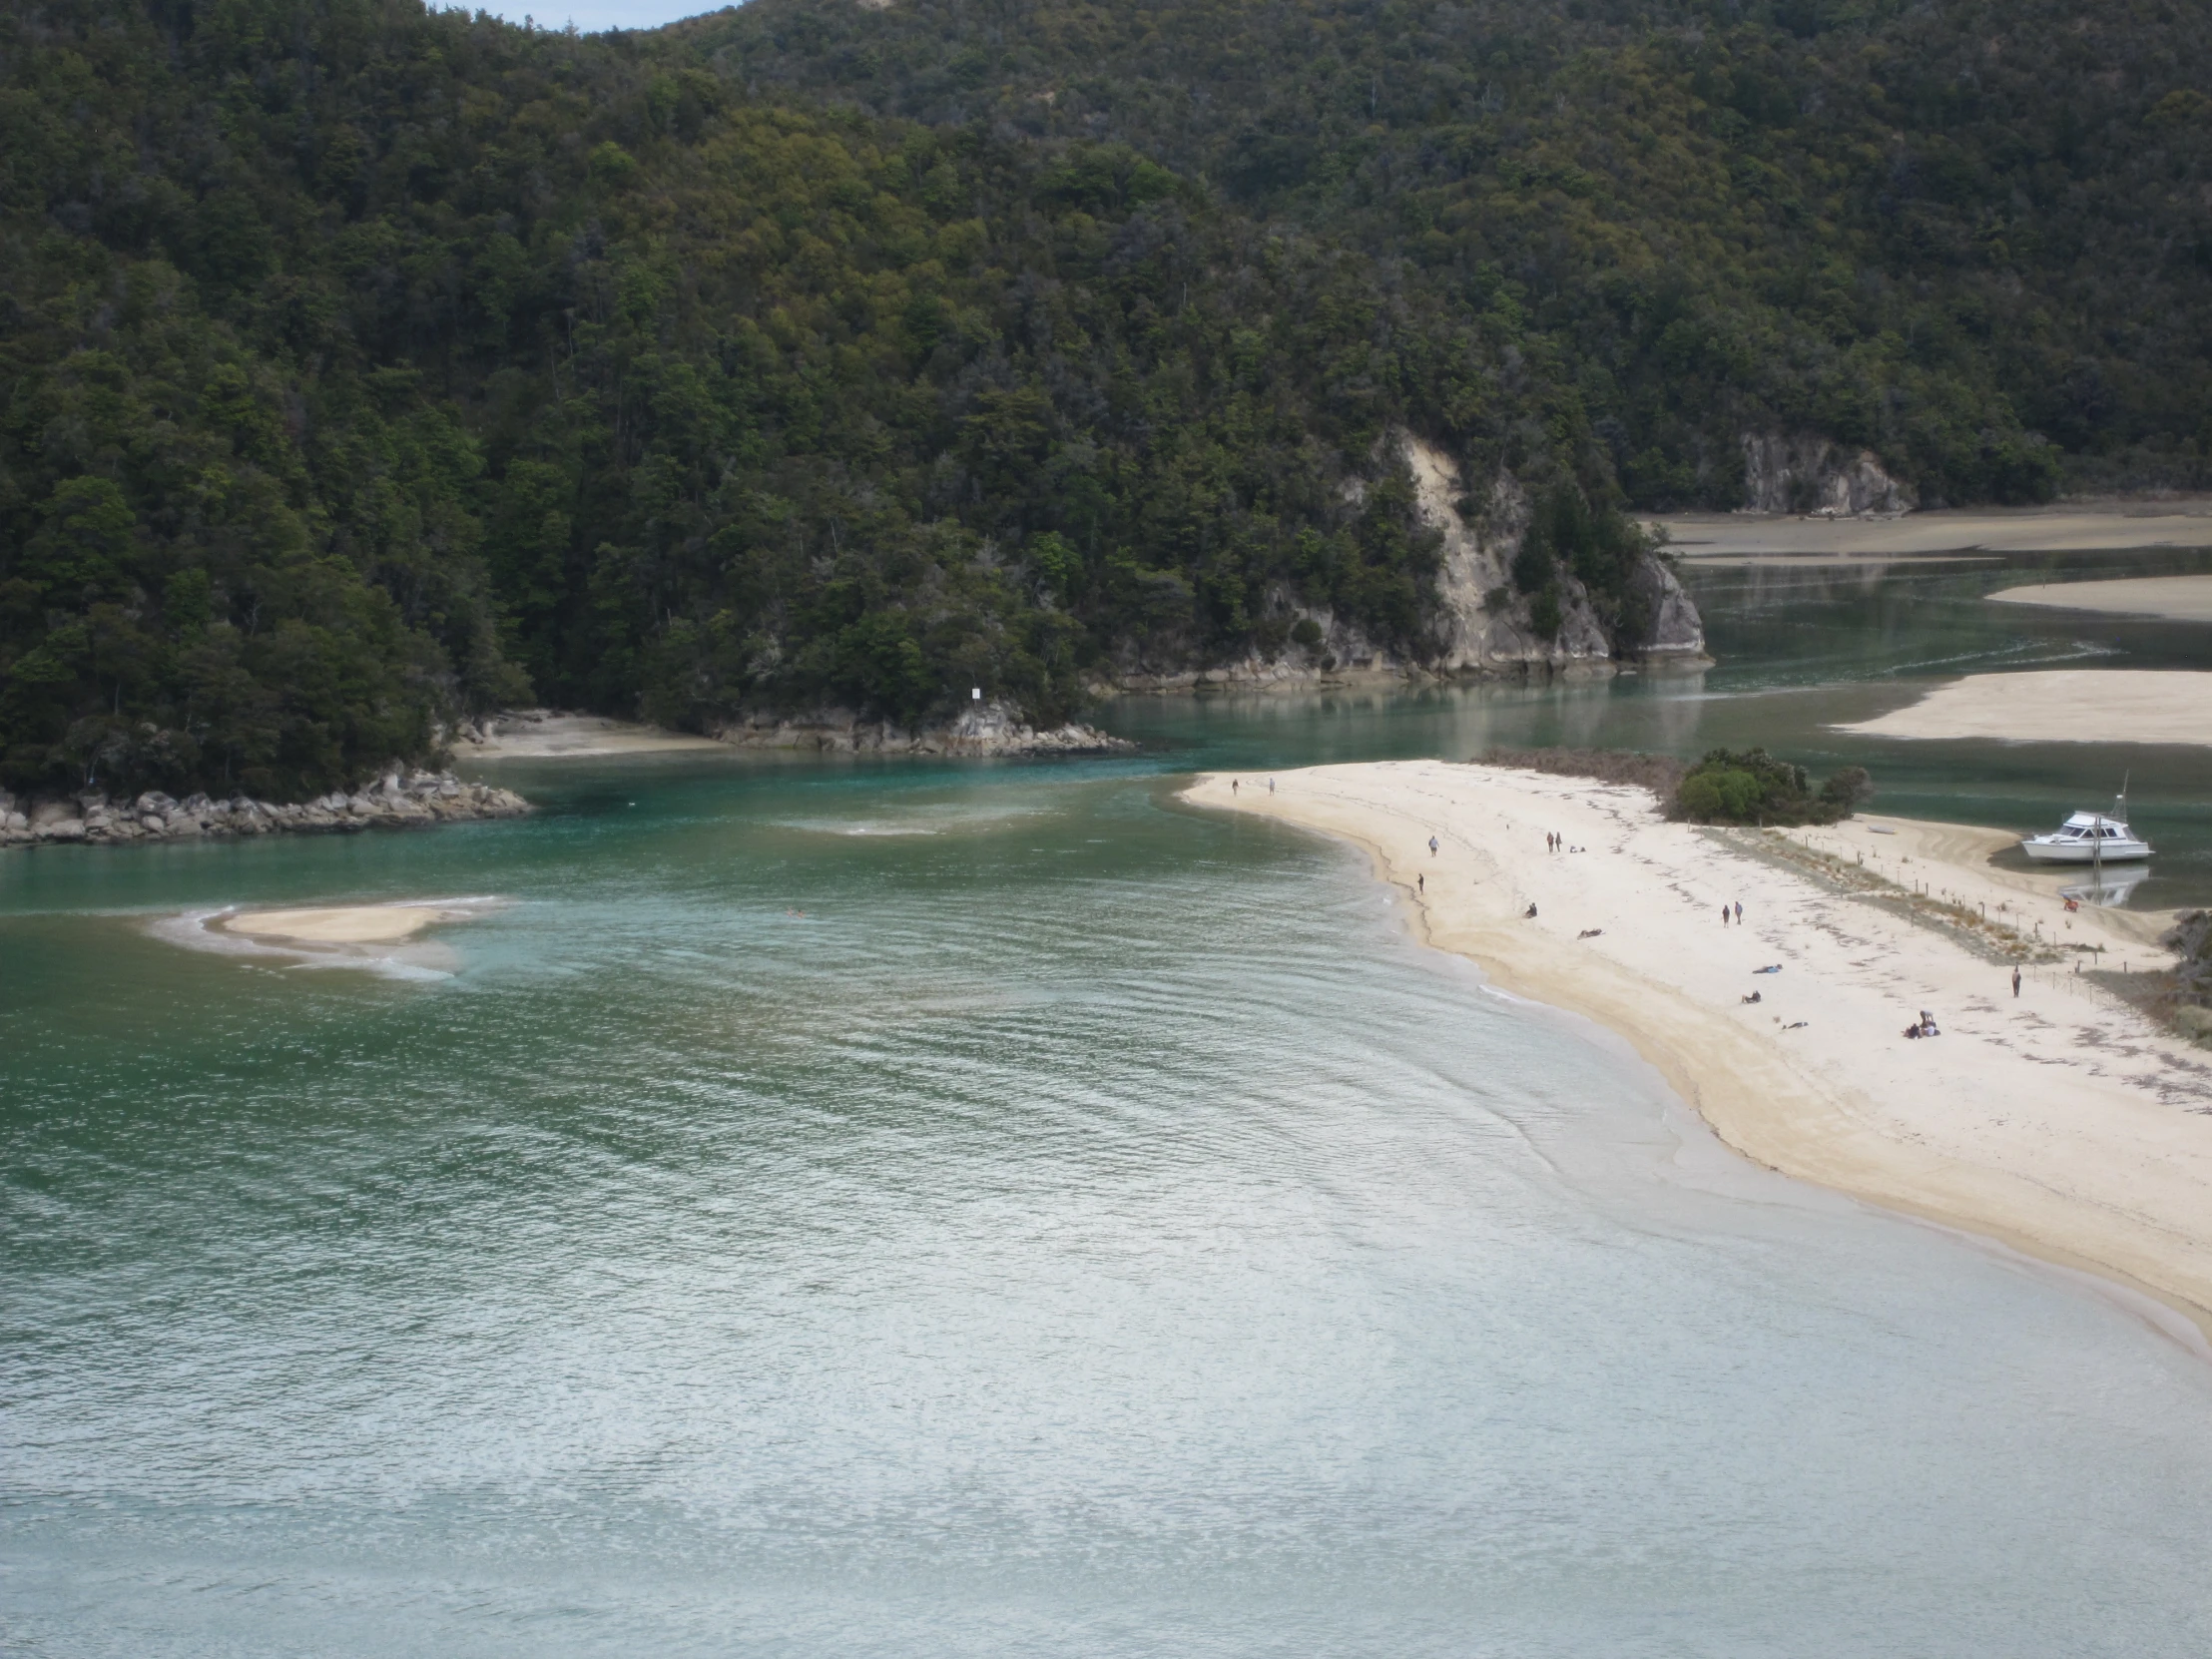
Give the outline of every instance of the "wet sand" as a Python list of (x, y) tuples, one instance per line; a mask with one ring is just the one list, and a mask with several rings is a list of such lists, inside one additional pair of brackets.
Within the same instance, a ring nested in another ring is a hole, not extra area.
[(1975, 675), (1937, 687), (1913, 705), (1876, 718), (1835, 728), (1857, 734), (1911, 740), (1992, 739), (2001, 741), (2212, 746), (2212, 672), (2123, 670), (2053, 670), (2021, 673)]
[(2022, 509), (1944, 509), (1887, 517), (1827, 519), (1744, 513), (1692, 513), (1662, 516), (1651, 521), (1666, 527), (1677, 555), (1694, 562), (1758, 562), (1775, 557), (1844, 559), (1931, 556), (1966, 552), (2117, 551), (2154, 547), (2212, 547), (2212, 500), (2193, 498), (2155, 503), (2078, 503)]
[[(2102, 965), (2147, 967), (2163, 955), (2137, 935), (2145, 920), (2086, 910), (2067, 917), (2056, 896), (1981, 861), (2005, 832), (1882, 820), (1808, 832), (1713, 831), (1663, 821), (1646, 791), (1499, 769), (1411, 761), (1280, 773), (1277, 794), (1203, 777), (1186, 794), (1192, 803), (1273, 817), (1358, 843), (1407, 899), (1426, 942), (1473, 958), (1506, 989), (1585, 1014), (1626, 1037), (1733, 1148), (1768, 1166), (2143, 1289), (2212, 1332), (2212, 1055), (2169, 1037), (2060, 959), (2047, 941), (2107, 944)], [(1989, 904), (2023, 942), (1913, 918), (1907, 892), (1922, 883), (1964, 904)], [(1902, 1029), (1923, 1008), (1936, 1015), (1941, 1036), (1908, 1041)], [(2009, 956), (2028, 957), (2021, 996), (2011, 996)], [(1720, 905), (1740, 899), (1745, 922), (1721, 925)], [(1547, 830), (1583, 850), (1547, 854)]]
[(434, 924), (468, 919), (483, 912), (481, 901), (469, 904), (425, 902), (241, 911), (211, 921), (211, 928), (261, 942), (317, 945), (376, 945), (402, 943)]
[(365, 904), (241, 910), (198, 919), (188, 916), (156, 922), (154, 932), (188, 948), (223, 948), (221, 940), (238, 941), (227, 948), (286, 958), (296, 964), (446, 974), (460, 966), (457, 954), (443, 942), (421, 936), (431, 929), (480, 918), (507, 902), (492, 896)]

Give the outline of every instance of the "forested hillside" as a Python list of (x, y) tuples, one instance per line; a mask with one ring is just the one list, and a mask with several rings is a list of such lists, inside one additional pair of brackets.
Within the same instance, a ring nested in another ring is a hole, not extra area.
[[(1437, 556), (1382, 436), (1402, 424), (1469, 448), (1542, 402), (1473, 322), (1399, 286), (1388, 269), (1301, 234), (1266, 232), (1123, 146), (1058, 145), (781, 106), (637, 40), (565, 38), (398, 4), (164, 6), (89, 0), (11, 14), (0, 160), (6, 214), (0, 654), (8, 777), (307, 790), (426, 743), (438, 715), (535, 696), (696, 725), (750, 703), (838, 702), (910, 722), (975, 684), (1050, 719), (1073, 705), (1085, 667), (1118, 650), (1172, 665), (1285, 647), (1297, 606), (1324, 609), (1414, 658), (1422, 653)], [(1574, 480), (1540, 440), (1524, 464)]]
[(571, 37), (385, 0), (67, 0), (8, 7), (0, 38), (0, 783), (302, 794), (429, 751), (438, 721), (530, 697), (707, 728), (738, 710), (837, 704), (913, 723), (979, 684), (1041, 721), (1066, 715), (1089, 678), (1314, 650), (1316, 615), (1412, 663), (1439, 651), (1438, 538), (1416, 510), (1398, 433), (1447, 454), (1478, 517), (1500, 479), (1534, 502), (1537, 533), (1496, 598), (1541, 634), (1569, 598), (1628, 651), (1642, 628), (1621, 506), (1736, 500), (1745, 430), (1865, 443), (1932, 499), (2046, 495), (2063, 474), (2194, 481), (2205, 435), (2206, 104), (2172, 64), (2201, 61), (2203, 9), (1990, 8), (1703, 9), (1549, 0), (1509, 7), (1208, 3), (1171, 9), (769, 0), (653, 35)]
[(2086, 487), (2212, 483), (2212, 101), (2199, 83), (2212, 53), (2212, 10), (2199, 1), (2105, 6), (2067, 0), (1195, 0), (1173, 5), (976, 6), (968, 0), (757, 0), (676, 31), (726, 75), (761, 93), (800, 92), (877, 112), (1056, 139), (1118, 140), (1199, 178), (1247, 211), (1326, 232), (1407, 265), (1404, 278), (1556, 369), (1603, 440), (1618, 485), (1640, 506), (1735, 506), (1745, 431), (1810, 432), (1873, 449), (1930, 504), (2042, 498), (2065, 478)]

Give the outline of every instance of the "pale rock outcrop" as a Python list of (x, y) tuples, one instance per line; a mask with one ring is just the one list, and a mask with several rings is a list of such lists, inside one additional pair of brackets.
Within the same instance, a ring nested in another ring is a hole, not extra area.
[(113, 845), (206, 837), (229, 838), (283, 832), (340, 832), (456, 821), (512, 818), (531, 811), (529, 803), (511, 791), (457, 780), (452, 774), (406, 769), (396, 765), (350, 794), (337, 791), (308, 803), (275, 804), (243, 796), (220, 801), (198, 793), (181, 802), (159, 791), (146, 792), (129, 801), (111, 802), (103, 792), (87, 791), (74, 798), (22, 800), (0, 789), (0, 846), (71, 842)]
[(1649, 661), (1705, 664), (1708, 660), (1701, 615), (1672, 570), (1656, 556), (1645, 561), (1631, 581), (1630, 596), (1643, 607), (1651, 622), (1640, 653)]
[(1436, 667), (1449, 674), (1486, 673), (1511, 668), (1585, 669), (1612, 661), (1612, 647), (1578, 580), (1561, 573), (1561, 625), (1554, 639), (1540, 639), (1531, 623), (1529, 598), (1511, 590), (1510, 569), (1530, 519), (1527, 495), (1510, 474), (1501, 472), (1491, 486), (1483, 510), (1472, 523), (1458, 509), (1463, 492), (1458, 466), (1438, 448), (1408, 434), (1401, 439), (1402, 453), (1415, 482), (1417, 508), (1424, 522), (1443, 539), (1438, 591), (1443, 626), (1442, 655)]
[(1630, 585), (1630, 597), (1643, 605), (1652, 622), (1646, 640), (1626, 650), (1618, 650), (1591, 606), (1585, 585), (1563, 571), (1559, 575), (1561, 626), (1553, 639), (1540, 638), (1530, 617), (1531, 598), (1513, 590), (1510, 573), (1530, 521), (1530, 504), (1518, 481), (1502, 470), (1492, 483), (1482, 509), (1471, 521), (1459, 508), (1465, 496), (1458, 468), (1442, 450), (1408, 434), (1402, 440), (1403, 454), (1415, 482), (1417, 507), (1424, 521), (1441, 536), (1443, 563), (1437, 580), (1442, 626), (1440, 670), (1458, 674), (1541, 668), (1554, 672), (1604, 672), (1621, 656), (1702, 662), (1705, 644), (1701, 618), (1692, 600), (1668, 567), (1656, 556), (1643, 559)]
[[(1629, 592), (1652, 620), (1644, 643), (1619, 651), (1594, 611), (1583, 583), (1560, 572), (1561, 627), (1549, 640), (1537, 635), (1529, 597), (1514, 590), (1509, 573), (1530, 519), (1530, 503), (1516, 479), (1501, 470), (1472, 516), (1460, 509), (1467, 492), (1457, 464), (1439, 447), (1403, 432), (1395, 441), (1415, 484), (1417, 512), (1440, 539), (1437, 654), (1423, 661), (1408, 660), (1324, 609), (1295, 607), (1287, 591), (1265, 596), (1271, 615), (1294, 610), (1298, 623), (1313, 622), (1320, 639), (1309, 645), (1292, 644), (1271, 657), (1258, 652), (1202, 668), (1159, 671), (1128, 663), (1093, 689), (1102, 694), (1271, 688), (1344, 681), (1542, 672), (1566, 675), (1611, 673), (1621, 656), (1675, 663), (1706, 661), (1702, 619), (1688, 594), (1662, 560), (1649, 556), (1637, 572)], [(1363, 500), (1366, 486), (1356, 479), (1346, 486), (1347, 501)]]
[(1919, 499), (1912, 486), (1890, 477), (1871, 450), (1852, 450), (1811, 434), (1794, 437), (1746, 432), (1742, 439), (1745, 458), (1745, 510), (1827, 517), (1904, 514), (1916, 508)]

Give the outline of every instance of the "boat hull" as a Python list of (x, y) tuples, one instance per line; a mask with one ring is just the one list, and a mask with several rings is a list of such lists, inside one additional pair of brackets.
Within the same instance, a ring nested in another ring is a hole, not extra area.
[(2151, 849), (2146, 843), (2129, 841), (2115, 843), (2107, 842), (2099, 850), (2084, 842), (2055, 843), (2028, 837), (2020, 842), (2022, 850), (2034, 862), (2086, 866), (2098, 861), (2112, 863), (2145, 860), (2151, 855)]

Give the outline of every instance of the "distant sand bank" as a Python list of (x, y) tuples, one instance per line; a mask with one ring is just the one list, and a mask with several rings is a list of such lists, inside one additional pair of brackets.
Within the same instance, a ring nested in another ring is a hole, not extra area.
[(453, 744), (454, 754), (462, 759), (573, 758), (679, 751), (730, 753), (729, 746), (712, 739), (596, 716), (533, 712), (489, 721), (477, 736), (461, 733)]
[(2067, 583), (2021, 585), (1988, 594), (1989, 601), (2108, 614), (2147, 616), (2179, 621), (2212, 622), (2212, 574), (2113, 579)]
[(1865, 735), (1912, 740), (1992, 739), (2003, 741), (2212, 745), (2212, 671), (2055, 670), (2023, 673), (1975, 675), (1938, 687), (1908, 708), (1836, 729)]
[(1846, 559), (1915, 557), (1964, 552), (2113, 551), (2159, 546), (2212, 548), (2212, 499), (2151, 503), (2069, 503), (2062, 506), (2012, 509), (1943, 509), (1885, 518), (1825, 519), (1743, 513), (1695, 513), (1664, 516), (1653, 521), (1666, 527), (1677, 555), (1696, 562), (1734, 562), (1777, 557)]
[[(1192, 803), (1270, 816), (1356, 842), (1409, 899), (1426, 942), (1474, 958), (1507, 989), (1586, 1014), (1625, 1036), (1734, 1148), (1774, 1168), (2143, 1288), (2212, 1330), (2212, 1056), (2160, 1034), (2132, 1010), (2033, 947), (2034, 938), (2107, 943), (2106, 964), (2150, 965), (2142, 917), (2063, 912), (2056, 899), (1981, 863), (2002, 832), (1882, 821), (1800, 832), (1711, 831), (1662, 821), (1645, 791), (1499, 769), (1409, 761), (1278, 773), (1276, 794), (1208, 775), (1186, 793)], [(1908, 915), (1904, 888), (1921, 882), (1966, 906), (2007, 904), (2034, 956), (2018, 1001), (1983, 932), (1951, 932)], [(1902, 1028), (1924, 1007), (1940, 1021), (1941, 1037), (1907, 1041)], [(1741, 899), (1745, 923), (1723, 927), (1718, 910)], [(1585, 850), (1548, 855), (1547, 830)], [(1868, 867), (1899, 884), (1866, 890)]]

